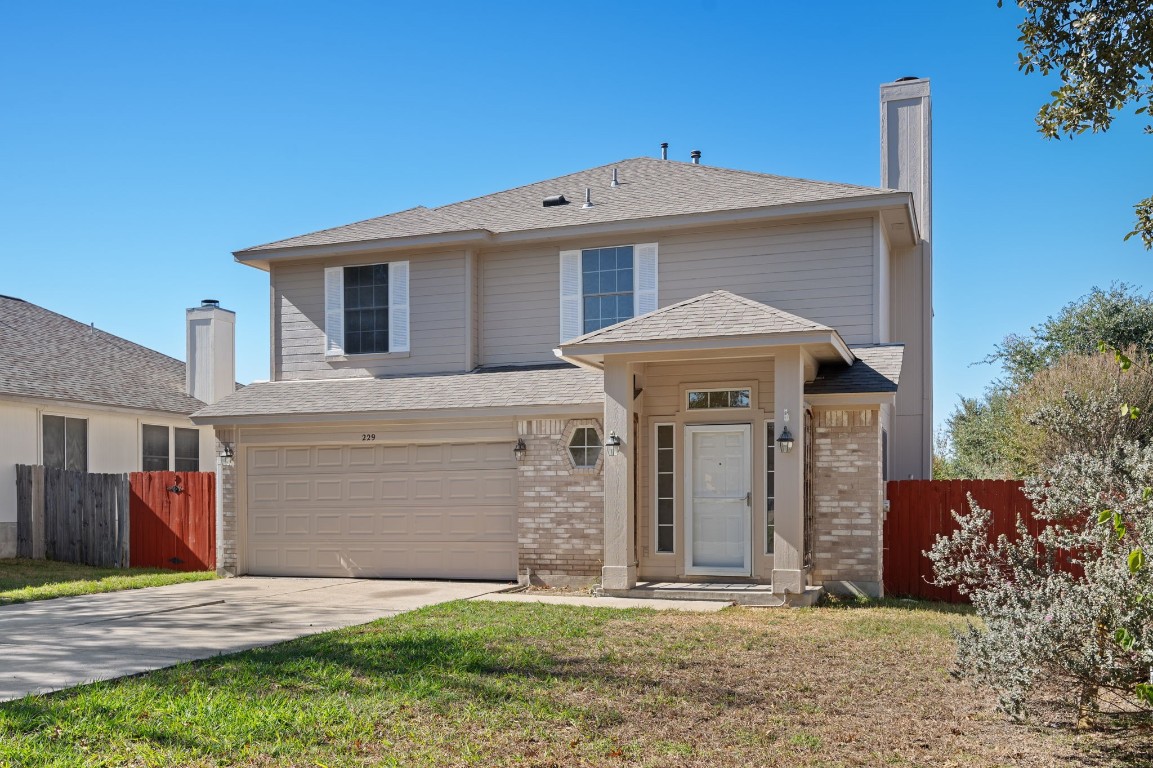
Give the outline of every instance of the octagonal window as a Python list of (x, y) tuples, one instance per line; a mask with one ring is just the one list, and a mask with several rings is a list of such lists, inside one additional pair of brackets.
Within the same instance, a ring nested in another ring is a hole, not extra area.
[(602, 451), (601, 441), (596, 429), (592, 427), (580, 427), (575, 429), (568, 445), (568, 450), (574, 465), (579, 468), (588, 468), (595, 467)]

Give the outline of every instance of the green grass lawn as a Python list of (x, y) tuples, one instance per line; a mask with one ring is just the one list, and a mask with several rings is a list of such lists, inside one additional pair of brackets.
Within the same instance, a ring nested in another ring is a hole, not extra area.
[(1014, 725), (993, 711), (991, 699), (948, 676), (953, 652), (949, 629), (967, 620), (955, 612), (891, 607), (772, 610), (730, 609), (716, 615), (457, 601), (354, 628), (42, 697), (0, 704), (0, 765), (109, 766), (625, 766), (975, 766), (1138, 765), (1153, 749), (1149, 732), (1076, 734), (1068, 727)]
[(43, 560), (15, 559), (0, 559), (0, 605), (63, 597), (157, 586), (216, 578), (215, 572), (181, 572), (158, 569), (135, 568), (125, 569), (102, 568)]

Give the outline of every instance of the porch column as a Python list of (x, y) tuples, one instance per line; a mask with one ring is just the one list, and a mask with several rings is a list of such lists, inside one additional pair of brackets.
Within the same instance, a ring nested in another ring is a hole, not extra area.
[(637, 565), (635, 556), (634, 499), (635, 469), (634, 465), (631, 427), (633, 416), (633, 385), (632, 366), (626, 362), (606, 358), (604, 373), (605, 407), (604, 422), (605, 438), (614, 431), (622, 443), (618, 456), (604, 456), (604, 558), (602, 570), (602, 588), (608, 590), (629, 589), (636, 585)]
[(803, 565), (804, 541), (804, 427), (804, 368), (801, 350), (797, 348), (786, 348), (775, 355), (774, 401), (776, 438), (785, 426), (784, 413), (787, 408), (790, 419), (788, 427), (795, 441), (792, 451), (783, 454), (775, 444), (775, 515), (774, 564), (772, 582), (774, 593), (803, 593), (805, 584)]

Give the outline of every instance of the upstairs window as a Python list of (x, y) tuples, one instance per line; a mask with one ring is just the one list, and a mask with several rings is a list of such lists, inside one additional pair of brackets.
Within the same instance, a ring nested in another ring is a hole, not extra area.
[(634, 314), (634, 246), (622, 246), (613, 248), (586, 249), (581, 252), (582, 278), (583, 334), (632, 318)]
[(88, 419), (45, 415), (42, 418), (42, 447), (43, 465), (52, 468), (86, 472), (88, 468), (87, 451)]
[(560, 252), (560, 300), (561, 342), (657, 310), (657, 243), (637, 244), (567, 251)]
[(409, 261), (391, 263), (325, 268), (325, 356), (340, 357), (350, 355), (397, 353), (409, 351)]

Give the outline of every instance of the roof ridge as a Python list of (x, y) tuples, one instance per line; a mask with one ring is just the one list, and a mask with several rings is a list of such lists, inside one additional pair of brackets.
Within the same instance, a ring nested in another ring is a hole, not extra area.
[(718, 291), (733, 297), (741, 303), (753, 308), (781, 317), (812, 325), (815, 328), (820, 329), (835, 330), (831, 327), (826, 325), (772, 306), (729, 291)]
[(623, 320), (611, 325), (595, 330), (574, 338), (564, 344), (571, 344), (584, 341), (605, 333), (627, 323), (653, 316), (678, 308), (696, 303), (716, 294), (729, 293), (721, 289), (714, 290), (656, 309), (644, 314)]
[(444, 204), (433, 209), (439, 212), (442, 209), (473, 202), (498, 195), (514, 192), (538, 185), (561, 180), (570, 177), (606, 168), (640, 158), (627, 158), (622, 160), (583, 169), (548, 178), (522, 184), (512, 187)]

